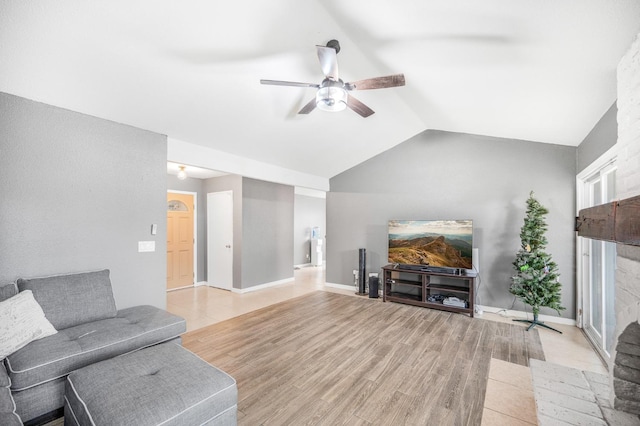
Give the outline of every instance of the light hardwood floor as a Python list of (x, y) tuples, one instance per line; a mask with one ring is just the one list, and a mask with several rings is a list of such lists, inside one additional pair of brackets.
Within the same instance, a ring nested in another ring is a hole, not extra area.
[[(455, 419), (467, 418), (467, 424), (500, 425), (536, 424), (535, 409), (529, 369), (522, 360), (528, 355), (520, 350), (505, 349), (499, 343), (488, 357), (478, 356), (475, 360), (462, 358), (461, 367), (449, 370), (456, 372), (454, 376), (437, 383), (444, 389), (437, 399), (441, 402), (465, 405), (464, 401), (482, 402), (480, 408), (474, 406), (474, 415), (451, 417), (451, 413), (429, 410), (436, 418), (441, 417), (445, 423), (456, 424)], [(367, 303), (383, 303), (379, 300), (355, 296), (355, 291), (336, 290), (324, 285), (324, 269), (319, 267), (310, 267), (295, 271), (295, 279), (290, 283), (252, 293), (238, 294), (206, 287), (198, 287), (169, 292), (167, 298), (167, 309), (186, 318), (189, 332), (185, 336), (185, 346), (193, 345), (194, 351), (202, 350), (205, 358), (216, 359), (213, 363), (242, 378), (253, 369), (256, 356), (245, 359), (245, 370), (235, 371), (238, 367), (231, 354), (222, 355), (202, 348), (203, 327), (213, 324), (287, 300), (318, 291), (348, 295)], [(386, 424), (382, 420), (414, 419), (419, 422), (405, 424), (438, 424), (433, 422), (419, 423), (420, 415), (426, 415), (425, 410), (417, 412), (409, 401), (418, 397), (410, 397), (400, 390), (389, 391), (396, 383), (392, 380), (378, 384), (370, 375), (346, 395), (333, 399), (329, 397), (329, 405), (341, 405), (362, 406), (364, 400), (362, 395), (372, 391), (376, 398), (365, 404), (370, 410), (361, 409), (348, 415), (343, 410), (338, 417), (353, 424)], [(562, 335), (543, 330), (538, 333), (525, 333), (523, 339), (539, 334), (544, 355), (548, 361), (592, 371), (607, 372), (578, 328), (553, 324), (563, 331)], [(266, 374), (244, 390), (240, 406), (241, 424), (260, 424), (260, 417), (271, 413), (269, 424), (280, 424), (300, 409), (289, 403), (291, 396), (277, 398), (281, 391), (274, 382), (268, 380)], [(460, 324), (469, 323), (466, 334), (475, 330), (479, 336), (487, 334), (486, 330), (504, 330), (519, 327), (509, 319), (491, 313), (472, 319), (459, 314), (449, 314), (422, 308), (408, 307), (417, 313), (409, 320), (403, 315), (404, 327), (411, 327), (427, 318), (433, 319), (445, 316), (456, 326), (457, 333), (461, 333)], [(298, 403), (306, 398), (317, 403), (313, 406), (319, 418), (330, 409), (321, 406), (327, 402), (327, 385), (313, 371), (303, 370), (305, 374), (295, 377), (297, 386), (308, 385), (305, 392), (292, 390)], [(400, 353), (389, 340), (375, 349), (373, 355), (387, 360), (373, 370), (387, 371), (395, 366)], [(485, 389), (479, 384), (464, 388), (459, 388), (463, 375), (469, 379), (472, 364), (479, 373), (472, 380), (485, 381)], [(286, 353), (281, 361), (293, 372), (302, 373), (292, 352)], [(384, 394), (398, 408), (392, 412), (379, 409), (380, 394)], [(260, 408), (258, 401), (259, 390), (273, 392), (274, 400), (267, 399), (268, 408)], [(232, 328), (233, 320), (211, 328), (224, 337), (225, 325)], [(360, 359), (352, 347), (338, 359)], [(384, 310), (406, 310), (403, 305), (387, 303)], [(405, 377), (416, 378), (425, 372), (404, 371)], [(335, 379), (351, 363), (328, 375)], [(483, 392), (482, 397), (465, 397), (461, 389), (466, 389), (467, 395)], [(303, 411), (311, 411), (311, 402), (302, 403)], [(495, 339), (499, 342), (511, 340), (498, 333)], [(249, 346), (248, 337), (234, 350)], [(410, 365), (415, 364), (418, 356), (409, 354)], [(312, 424), (321, 422), (312, 416), (308, 420)], [(399, 338), (393, 334), (386, 333), (389, 339)], [(368, 387), (382, 387), (378, 393)], [(356, 337), (349, 335), (342, 338), (352, 340)], [(509, 323), (507, 328), (495, 323)], [(447, 366), (450, 359), (438, 365)], [(451, 356), (452, 361), (461, 358)], [(232, 354), (241, 356), (239, 351)], [(397, 343), (406, 346), (407, 342)], [(404, 367), (397, 367), (401, 372)], [(468, 412), (466, 405), (463, 412)]]

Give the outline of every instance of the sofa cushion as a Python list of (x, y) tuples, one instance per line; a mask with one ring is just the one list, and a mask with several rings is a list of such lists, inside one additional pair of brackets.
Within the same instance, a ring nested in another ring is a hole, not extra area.
[(7, 368), (12, 381), (12, 390), (16, 391), (26, 389), (57, 378), (65, 376), (72, 371), (96, 362), (175, 338), (186, 331), (186, 323), (184, 319), (152, 306), (137, 306), (119, 311), (116, 317), (92, 322), (61, 330), (56, 334), (31, 343), (6, 358)]
[(18, 293), (17, 287), (15, 283), (11, 283), (4, 285), (0, 285), (0, 302), (1, 302), (10, 298), (14, 296)]
[(109, 276), (109, 269), (100, 271), (27, 279), (18, 279), (17, 284), (20, 291), (32, 290), (35, 298), (41, 306), (46, 316), (55, 328), (59, 330), (97, 320), (115, 317), (117, 312)]
[(10, 389), (11, 382), (8, 376), (3, 362), (0, 360), (0, 423), (4, 426), (15, 426), (22, 425), (22, 421), (16, 412), (16, 405), (12, 396)]
[[(237, 389), (235, 380), (229, 375), (204, 361), (191, 352), (175, 344), (162, 344), (98, 363), (73, 372), (67, 378), (65, 394), (65, 420), (69, 418), (69, 424), (123, 426), (133, 425), (144, 426), (162, 425), (167, 426), (214, 424), (236, 425)], [(223, 415), (225, 422), (217, 421)]]
[(26, 290), (5, 301), (0, 302), (0, 360), (13, 353), (33, 341), (55, 334), (56, 330), (46, 318), (40, 305), (36, 302), (30, 290)]

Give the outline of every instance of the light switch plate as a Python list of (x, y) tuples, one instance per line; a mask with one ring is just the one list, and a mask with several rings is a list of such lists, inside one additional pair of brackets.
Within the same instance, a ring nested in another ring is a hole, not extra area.
[(138, 244), (138, 252), (154, 252), (155, 250), (155, 241), (139, 241)]

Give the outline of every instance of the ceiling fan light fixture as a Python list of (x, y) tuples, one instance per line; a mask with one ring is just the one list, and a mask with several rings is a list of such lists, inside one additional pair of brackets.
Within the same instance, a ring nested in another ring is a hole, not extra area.
[(346, 90), (342, 87), (330, 86), (322, 87), (316, 92), (316, 105), (320, 110), (334, 112), (343, 111), (347, 106), (347, 99), (348, 95)]

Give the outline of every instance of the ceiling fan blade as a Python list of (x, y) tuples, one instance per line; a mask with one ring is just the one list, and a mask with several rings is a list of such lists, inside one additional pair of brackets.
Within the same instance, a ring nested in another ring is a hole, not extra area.
[(331, 47), (317, 46), (317, 52), (321, 67), (323, 72), (326, 77), (334, 81), (339, 81), (338, 73), (337, 54), (335, 49)]
[(364, 118), (368, 117), (374, 113), (374, 111), (360, 101), (355, 98), (349, 94), (347, 100), (347, 106), (354, 111), (360, 115)]
[(267, 80), (261, 79), (260, 82), (261, 84), (270, 85), (288, 86), (303, 87), (309, 87), (318, 88), (321, 86), (318, 84), (311, 83), (293, 82), (289, 81), (271, 80)]
[(299, 114), (308, 114), (313, 111), (316, 107), (316, 98), (314, 97), (311, 101), (306, 104), (298, 113)]
[(405, 78), (403, 74), (396, 74), (392, 75), (367, 79), (357, 81), (344, 84), (346, 89), (350, 90), (365, 90), (387, 88), (392, 87), (405, 86)]

